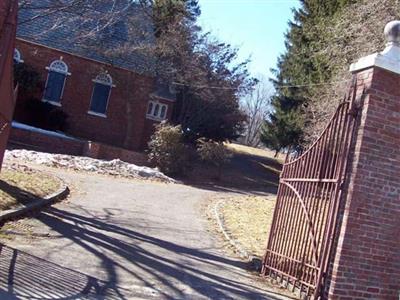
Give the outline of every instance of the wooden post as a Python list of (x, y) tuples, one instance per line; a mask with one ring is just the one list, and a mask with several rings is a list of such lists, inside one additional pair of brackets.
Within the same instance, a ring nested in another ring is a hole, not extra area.
[(0, 2), (0, 169), (1, 167), (10, 132), (12, 119), (15, 105), (16, 91), (14, 91), (13, 74), (13, 60), (16, 34), (18, 2), (17, 0), (6, 0)]

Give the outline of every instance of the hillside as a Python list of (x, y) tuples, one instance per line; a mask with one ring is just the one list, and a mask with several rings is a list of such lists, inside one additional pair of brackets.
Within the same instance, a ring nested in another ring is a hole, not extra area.
[(350, 5), (342, 10), (330, 20), (324, 24), (320, 24), (319, 28), (321, 39), (319, 52), (325, 56), (332, 75), (327, 80), (336, 84), (319, 86), (311, 90), (310, 105), (307, 110), (310, 123), (305, 129), (306, 135), (315, 138), (329, 119), (339, 101), (341, 100), (349, 83), (344, 81), (350, 80), (351, 76), (348, 70), (351, 63), (364, 56), (378, 51), (382, 51), (385, 45), (383, 33), (383, 29), (388, 22), (400, 18), (400, 0), (364, 0)]
[(334, 1), (312, 0), (303, 0), (301, 8), (295, 11), (290, 25), (290, 29), (286, 35), (286, 52), (279, 57), (277, 66), (274, 72), (275, 76), (274, 85), (277, 93), (272, 102), (274, 109), (264, 129), (264, 133), (267, 146), (274, 149), (281, 149), (300, 144), (307, 145), (317, 137), (329, 119), (344, 95), (350, 83), (351, 75), (348, 70), (351, 63), (364, 56), (384, 49), (384, 40), (383, 29), (388, 22), (400, 18), (400, 0), (338, 0)]

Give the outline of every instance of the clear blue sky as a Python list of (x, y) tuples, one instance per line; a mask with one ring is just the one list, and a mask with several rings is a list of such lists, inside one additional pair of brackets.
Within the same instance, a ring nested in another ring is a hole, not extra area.
[(285, 51), (284, 42), (284, 34), (288, 28), (288, 20), (292, 18), (292, 7), (299, 7), (299, 1), (295, 0), (199, 0), (202, 11), (199, 23), (206, 31), (210, 31), (217, 37), (224, 42), (229, 43), (240, 48), (240, 59), (245, 59), (251, 55), (252, 62), (250, 66), (250, 70), (254, 76), (261, 74), (271, 77), (270, 68), (276, 67), (277, 57)]

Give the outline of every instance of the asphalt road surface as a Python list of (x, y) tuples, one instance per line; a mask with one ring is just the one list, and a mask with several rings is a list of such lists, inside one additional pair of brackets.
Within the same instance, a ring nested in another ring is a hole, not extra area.
[(71, 184), (72, 190), (70, 198), (42, 212), (35, 218), (15, 222), (5, 228), (9, 238), (3, 236), (0, 259), (0, 299), (210, 299), (282, 299), (283, 297), (267, 291), (265, 282), (247, 270), (244, 262), (226, 255), (221, 249), (221, 244), (216, 236), (208, 231), (208, 223), (201, 210), (203, 203), (215, 192), (182, 185), (132, 181), (96, 175), (88, 175), (58, 170), (56, 174)]

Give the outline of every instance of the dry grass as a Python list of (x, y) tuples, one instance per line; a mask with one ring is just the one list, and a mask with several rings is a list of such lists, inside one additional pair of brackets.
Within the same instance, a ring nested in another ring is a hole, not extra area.
[[(263, 157), (274, 158), (275, 152), (267, 149), (263, 149), (251, 147), (243, 145), (230, 143), (226, 143), (226, 146), (232, 151), (237, 153), (255, 155)], [(279, 154), (277, 159), (280, 159), (282, 155), (283, 154)]]
[(276, 152), (267, 149), (263, 149), (251, 147), (243, 145), (232, 143), (226, 143), (227, 148), (236, 153), (252, 155), (269, 158), (274, 159), (275, 159), (281, 163), (284, 159), (284, 154), (280, 153), (279, 152), (278, 157), (274, 157), (275, 153)]
[(5, 210), (16, 206), (19, 204), (25, 204), (35, 200), (39, 197), (43, 197), (56, 191), (61, 185), (60, 180), (49, 175), (31, 169), (25, 166), (14, 166), (8, 166), (3, 168), (0, 174), (0, 210)]
[(255, 255), (262, 257), (264, 254), (271, 224), (275, 205), (275, 197), (247, 196), (242, 196), (238, 197), (231, 197), (225, 200), (220, 211), (223, 215), (226, 228), (230, 231), (232, 237), (236, 239), (246, 250)]

